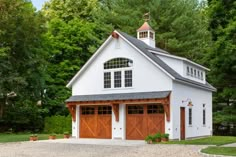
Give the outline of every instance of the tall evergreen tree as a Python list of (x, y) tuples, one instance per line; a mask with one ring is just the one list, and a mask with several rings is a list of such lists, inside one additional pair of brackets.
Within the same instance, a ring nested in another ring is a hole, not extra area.
[[(215, 95), (214, 112), (215, 110), (214, 119), (214, 123), (219, 124), (223, 122), (232, 123), (236, 123), (236, 34), (236, 1), (232, 0), (209, 0), (209, 8), (210, 24), (209, 28), (212, 34), (213, 41), (213, 45), (211, 50), (208, 54), (206, 58), (206, 62), (211, 66), (210, 79), (217, 88), (218, 90)], [(235, 132), (236, 135), (236, 129)]]
[(170, 52), (173, 54), (186, 57), (199, 62), (209, 47), (211, 41), (211, 37), (209, 31), (207, 30), (208, 24), (208, 19), (205, 12), (205, 6), (203, 2), (199, 4), (198, 0), (193, 0), (189, 1), (183, 0), (152, 0), (148, 1), (138, 0), (131, 0), (127, 1), (121, 0), (104, 0), (100, 2), (102, 8), (100, 14), (98, 14), (98, 18), (102, 19), (106, 24), (112, 24), (114, 29), (119, 29), (132, 35), (136, 37), (136, 30), (144, 23), (143, 17), (144, 13), (150, 12), (150, 20), (149, 22), (153, 29), (155, 29), (156, 33), (157, 46)]

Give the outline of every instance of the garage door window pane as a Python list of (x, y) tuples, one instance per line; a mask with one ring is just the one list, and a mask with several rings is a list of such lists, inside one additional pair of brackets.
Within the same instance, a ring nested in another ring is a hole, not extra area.
[(144, 112), (143, 106), (141, 105), (131, 105), (133, 106), (128, 106), (128, 114), (143, 114)]
[(111, 114), (111, 106), (99, 106), (98, 109), (98, 114), (102, 115), (107, 114)]
[(95, 114), (95, 111), (94, 107), (83, 107), (81, 108), (82, 112), (82, 115), (91, 115)]
[(147, 113), (150, 114), (157, 114), (164, 113), (164, 109), (162, 105), (154, 104), (150, 104), (152, 105), (148, 105), (147, 108)]

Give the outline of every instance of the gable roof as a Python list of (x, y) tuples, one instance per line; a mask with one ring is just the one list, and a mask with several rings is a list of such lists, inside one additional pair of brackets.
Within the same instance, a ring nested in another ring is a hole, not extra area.
[[(137, 39), (123, 32), (115, 30), (114, 32), (118, 33), (119, 35), (125, 39), (132, 45), (140, 51), (151, 61), (155, 64), (164, 72), (174, 80), (179, 82), (187, 84), (201, 88), (212, 91), (216, 91), (216, 89), (207, 82), (205, 84), (194, 81), (183, 77), (170, 67), (164, 62), (155, 54), (149, 51), (150, 50), (157, 51), (155, 52), (160, 52), (164, 54), (169, 54), (168, 52), (159, 48), (155, 48), (151, 47), (143, 42), (143, 41)], [(72, 79), (67, 85), (67, 87), (71, 87), (73, 83), (76, 79), (96, 57), (103, 48), (112, 38), (110, 35), (109, 37), (102, 45), (94, 54), (75, 76)]]
[(183, 77), (175, 71), (164, 62), (156, 55), (148, 51), (150, 49), (167, 54), (168, 54), (168, 52), (159, 48), (153, 48), (146, 44), (140, 40), (137, 39), (123, 32), (119, 31), (116, 31), (120, 34), (125, 38), (132, 44), (140, 50), (153, 61), (159, 65), (161, 67), (168, 73), (175, 78), (175, 80), (183, 83), (187, 83), (193, 85), (204, 88), (205, 89), (213, 91), (216, 91), (216, 89), (207, 82), (205, 84), (194, 81)]

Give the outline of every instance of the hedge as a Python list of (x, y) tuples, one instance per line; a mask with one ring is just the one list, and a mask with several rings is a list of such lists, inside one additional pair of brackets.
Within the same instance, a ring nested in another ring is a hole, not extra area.
[(70, 114), (69, 116), (65, 116), (55, 115), (57, 116), (46, 117), (45, 119), (45, 123), (44, 132), (47, 133), (52, 133), (63, 134), (65, 132), (70, 132), (71, 134), (72, 126), (72, 120)]

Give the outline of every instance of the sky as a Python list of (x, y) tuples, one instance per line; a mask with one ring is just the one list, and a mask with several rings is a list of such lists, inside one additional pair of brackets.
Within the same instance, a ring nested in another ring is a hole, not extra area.
[(44, 4), (44, 2), (48, 1), (46, 0), (31, 0), (33, 4), (37, 9), (38, 10), (40, 10), (41, 9), (43, 4)]

